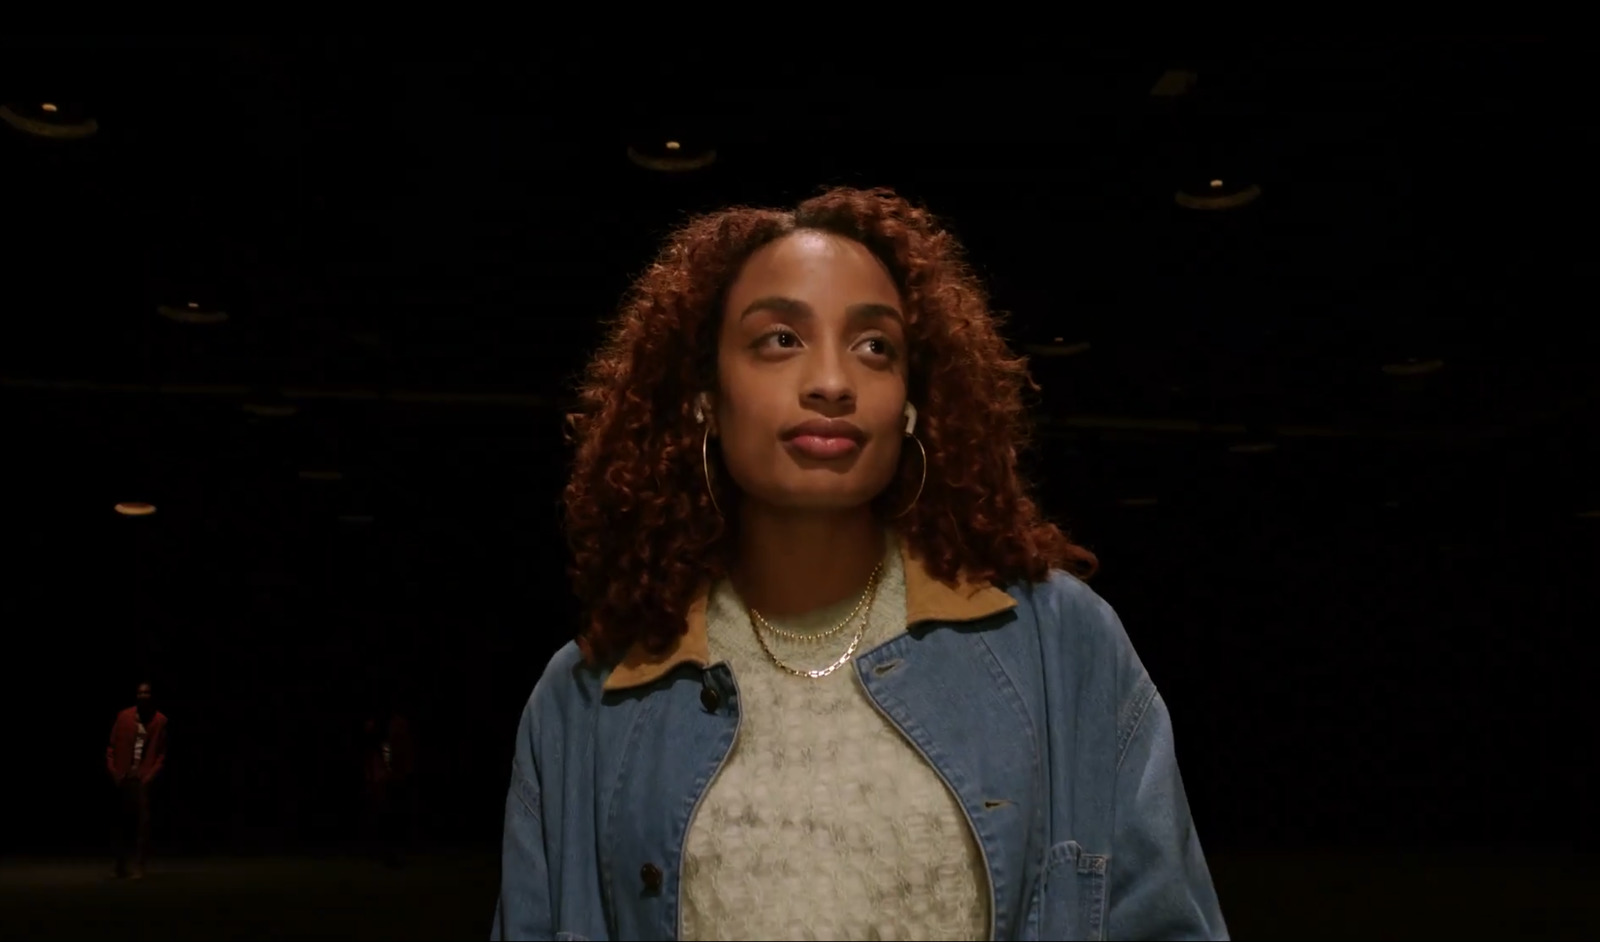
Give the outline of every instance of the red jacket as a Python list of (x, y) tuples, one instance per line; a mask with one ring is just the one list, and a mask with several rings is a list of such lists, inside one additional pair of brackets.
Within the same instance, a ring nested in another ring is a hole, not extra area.
[[(369, 786), (381, 788), (391, 781), (406, 781), (415, 771), (415, 748), (409, 723), (404, 717), (396, 714), (389, 721), (386, 739), (390, 746), (389, 763), (385, 763), (380, 743), (369, 747), (366, 755), (365, 768), (366, 781)], [(368, 733), (377, 736), (376, 721), (368, 720)]]
[[(132, 761), (138, 722), (137, 707), (130, 707), (119, 713), (112, 727), (106, 755), (107, 769), (113, 779), (120, 782), (128, 775)], [(146, 725), (146, 739), (137, 776), (141, 782), (149, 783), (161, 769), (165, 758), (167, 717), (158, 711), (151, 722)]]

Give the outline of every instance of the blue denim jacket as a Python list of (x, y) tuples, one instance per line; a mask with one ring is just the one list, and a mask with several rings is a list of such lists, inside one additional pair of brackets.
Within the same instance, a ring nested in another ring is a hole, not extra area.
[[(990, 939), (1227, 939), (1226, 929), (1180, 779), (1167, 709), (1111, 607), (1083, 583), (1066, 574), (1004, 590), (981, 583), (939, 583), (904, 546), (908, 630), (853, 660), (870, 700), (917, 747), (958, 797), (983, 853), (992, 898)], [(494, 939), (674, 939), (680, 928), (680, 878), (686, 831), (705, 791), (732, 748), (742, 715), (738, 686), (726, 663), (710, 663), (703, 591), (688, 611), (688, 631), (668, 655), (653, 658), (637, 649), (613, 669), (586, 668), (574, 643), (557, 653), (537, 684), (521, 718), (505, 815), (500, 896), (491, 934)]]

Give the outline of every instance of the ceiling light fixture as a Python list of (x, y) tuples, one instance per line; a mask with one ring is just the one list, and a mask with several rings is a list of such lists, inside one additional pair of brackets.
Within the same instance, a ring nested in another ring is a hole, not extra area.
[(204, 309), (198, 302), (190, 301), (181, 306), (173, 305), (158, 305), (157, 311), (162, 316), (177, 323), (196, 324), (219, 324), (227, 321), (230, 315), (224, 310)]
[(115, 505), (115, 510), (118, 514), (126, 516), (147, 516), (152, 515), (156, 512), (156, 508), (153, 504), (141, 502), (120, 502)]
[(1177, 190), (1174, 197), (1176, 204), (1186, 209), (1218, 211), (1241, 208), (1255, 202), (1262, 194), (1262, 188), (1256, 184), (1241, 186), (1230, 185), (1222, 178), (1210, 178), (1204, 188), (1197, 187)]
[(630, 144), (627, 148), (628, 159), (634, 164), (645, 169), (666, 173), (684, 173), (703, 169), (715, 163), (717, 156), (715, 149), (697, 144), (687, 139), (669, 138), (658, 144)]
[(98, 123), (94, 118), (86, 116), (74, 116), (74, 109), (54, 102), (43, 102), (35, 106), (8, 104), (0, 105), (0, 120), (18, 131), (35, 137), (57, 140), (68, 140), (81, 139), (93, 136), (98, 131)]

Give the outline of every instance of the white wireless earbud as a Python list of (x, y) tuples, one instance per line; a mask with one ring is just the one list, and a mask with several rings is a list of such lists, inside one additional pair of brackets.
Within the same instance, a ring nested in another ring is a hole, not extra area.
[(915, 406), (908, 401), (905, 405), (904, 412), (907, 419), (905, 430), (905, 436), (909, 437), (913, 435), (917, 419), (917, 411)]

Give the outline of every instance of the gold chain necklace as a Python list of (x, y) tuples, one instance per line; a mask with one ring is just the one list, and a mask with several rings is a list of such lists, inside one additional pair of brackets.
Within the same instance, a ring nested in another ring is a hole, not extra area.
[[(846, 651), (835, 661), (825, 668), (810, 670), (796, 668), (782, 661), (771, 649), (759, 626), (766, 623), (753, 608), (747, 606), (758, 643), (777, 667), (793, 675), (811, 679), (819, 679), (829, 675), (850, 661), (864, 636), (870, 620), (870, 610), (876, 594), (878, 569), (875, 568), (863, 597), (863, 602), (867, 610)], [(842, 628), (850, 619), (846, 619), (837, 627)], [(861, 609), (863, 603), (858, 603), (857, 612)]]
[(751, 618), (758, 628), (783, 639), (808, 644), (816, 644), (840, 632), (854, 620), (868, 599), (868, 594), (875, 586), (883, 565), (880, 560), (869, 576), (866, 588), (853, 609), (840, 623), (824, 632), (818, 633), (809, 633), (789, 631), (774, 626), (751, 607), (749, 611)]

